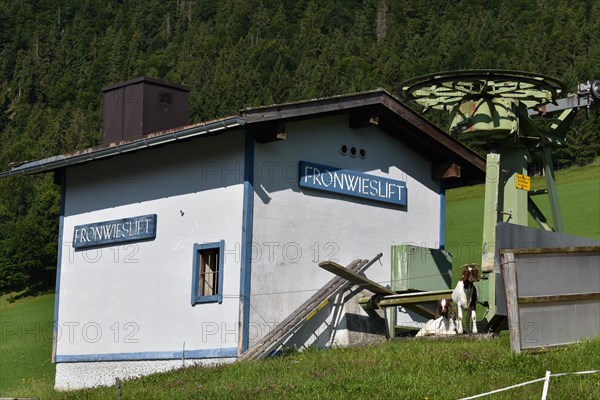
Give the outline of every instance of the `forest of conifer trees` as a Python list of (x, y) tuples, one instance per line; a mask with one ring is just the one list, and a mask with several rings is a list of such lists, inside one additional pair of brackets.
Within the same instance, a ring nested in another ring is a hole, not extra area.
[[(534, 72), (558, 78), (574, 90), (579, 82), (600, 78), (600, 2), (592, 0), (460, 0), (448, 1), (414, 0), (95, 0), (0, 0), (0, 171), (8, 171), (10, 163), (43, 158), (101, 143), (101, 87), (143, 75), (190, 86), (190, 117), (193, 123), (234, 114), (241, 108), (348, 93), (382, 87), (397, 96), (401, 81), (428, 73), (461, 69), (488, 68)], [(0, 292), (28, 290), (32, 292), (53, 287), (56, 267), (59, 190), (50, 174), (0, 180)], [(580, 112), (568, 137), (570, 146), (554, 154), (558, 167), (591, 162), (600, 152), (600, 119), (597, 112)]]

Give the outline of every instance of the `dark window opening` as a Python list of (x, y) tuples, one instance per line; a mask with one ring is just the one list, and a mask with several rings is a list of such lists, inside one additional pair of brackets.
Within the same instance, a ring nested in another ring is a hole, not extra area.
[(206, 249), (200, 251), (200, 270), (198, 286), (199, 290), (198, 296), (211, 296), (217, 294), (217, 288), (219, 268), (219, 253), (218, 249)]
[(217, 302), (221, 303), (223, 295), (223, 263), (224, 241), (214, 243), (198, 244), (194, 245), (193, 270), (192, 293), (192, 297), (191, 301), (192, 305), (200, 303)]

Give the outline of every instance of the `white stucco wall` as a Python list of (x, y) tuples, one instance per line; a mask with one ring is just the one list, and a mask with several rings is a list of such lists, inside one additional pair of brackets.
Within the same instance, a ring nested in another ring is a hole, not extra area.
[[(250, 341), (251, 345), (330, 280), (334, 275), (319, 268), (317, 262), (332, 258), (345, 266), (358, 257), (370, 259), (380, 252), (384, 254), (382, 260), (368, 269), (366, 276), (386, 286), (390, 280), (390, 248), (391, 244), (414, 243), (422, 246), (438, 248), (440, 235), (440, 204), (439, 183), (431, 180), (431, 167), (429, 162), (399, 142), (374, 127), (350, 130), (346, 115), (285, 124), (287, 137), (282, 141), (256, 145), (255, 155), (253, 248)], [(298, 164), (300, 160), (339, 167), (406, 182), (408, 203), (405, 208), (383, 203), (298, 187)], [(345, 145), (366, 150), (366, 159), (340, 154), (340, 146)]]
[[(240, 260), (243, 190), (244, 136), (242, 130), (221, 136), (209, 137), (121, 156), (67, 169), (60, 274), (56, 351), (56, 361), (163, 360), (181, 357), (181, 352), (185, 350), (186, 358), (217, 358), (237, 352), (238, 339)], [(157, 232), (155, 240), (101, 247), (96, 249), (75, 251), (72, 245), (74, 226), (136, 216), (157, 214)], [(191, 305), (193, 243), (217, 242), (225, 240), (225, 256), (223, 274), (223, 302)], [(65, 374), (58, 372), (71, 368), (63, 365), (57, 371), (57, 387), (69, 387), (76, 384), (64, 381)]]
[[(209, 363), (231, 360), (236, 355), (238, 344), (244, 189), (244, 132), (240, 130), (225, 135), (203, 138), (68, 168), (66, 172), (65, 210), (63, 222), (56, 350), (56, 388), (84, 387), (112, 383), (116, 377), (124, 378), (177, 367), (181, 356)], [(317, 262), (332, 258), (345, 266), (356, 258), (371, 258), (381, 251), (384, 257), (367, 271), (367, 276), (385, 286), (390, 282), (390, 245), (407, 243), (436, 248), (440, 235), (440, 205), (439, 184), (431, 180), (430, 163), (403, 144), (375, 128), (349, 129), (346, 115), (286, 123), (287, 140), (254, 145), (254, 194), (249, 335), (251, 346), (334, 276), (318, 267)], [(408, 200), (406, 207), (298, 187), (298, 161), (329, 165), (406, 182)], [(75, 251), (72, 246), (74, 226), (156, 213), (157, 233), (155, 240)], [(193, 244), (225, 241), (224, 286), (223, 303), (191, 305)], [(320, 345), (349, 344), (343, 321), (345, 312), (360, 314), (355, 304), (339, 313), (340, 298), (309, 324), (313, 333), (299, 332), (297, 341), (317, 341)], [(366, 150), (366, 158), (340, 154), (341, 145)]]

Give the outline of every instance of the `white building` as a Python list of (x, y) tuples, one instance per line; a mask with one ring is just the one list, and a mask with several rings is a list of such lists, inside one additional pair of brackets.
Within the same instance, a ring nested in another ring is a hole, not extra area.
[[(54, 171), (62, 187), (53, 356), (56, 363), (56, 389), (66, 389), (113, 384), (116, 377), (124, 378), (197, 363), (229, 362), (236, 359), (334, 276), (318, 267), (317, 262), (332, 258), (344, 266), (357, 258), (371, 258), (381, 251), (385, 255), (365, 272), (369, 278), (386, 286), (390, 280), (390, 245), (408, 243), (437, 249), (444, 245), (444, 189), (483, 181), (485, 161), (381, 89), (357, 94), (244, 110), (232, 117), (154, 133), (138, 132), (129, 135), (126, 123), (119, 142), (16, 166), (1, 176)], [(364, 316), (355, 306), (331, 317), (305, 335), (306, 341), (324, 345), (352, 345), (352, 331), (343, 312)], [(125, 90), (132, 85), (140, 85), (147, 93), (159, 87), (159, 101), (172, 107), (175, 102), (160, 90), (185, 95), (185, 90), (148, 79), (139, 79), (109, 88), (105, 94), (105, 109), (112, 89)]]

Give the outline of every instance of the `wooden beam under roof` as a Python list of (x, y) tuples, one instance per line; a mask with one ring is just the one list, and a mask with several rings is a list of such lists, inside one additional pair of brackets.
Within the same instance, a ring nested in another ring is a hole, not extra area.
[(450, 162), (441, 162), (443, 163), (432, 164), (432, 179), (437, 180), (444, 180), (456, 178), (461, 178), (461, 168), (458, 164)]
[(376, 126), (381, 130), (413, 150), (432, 163), (455, 163), (460, 169), (460, 178), (447, 180), (447, 188), (480, 183), (485, 180), (485, 160), (474, 152), (405, 105), (382, 88), (372, 91), (340, 96), (242, 110), (239, 115), (246, 119), (248, 125), (264, 123), (270, 121), (292, 121), (333, 115), (348, 114), (351, 127), (356, 128), (368, 126)]
[(286, 134), (285, 123), (278, 121), (269, 123), (257, 125), (254, 129), (255, 131), (255, 139), (257, 143), (267, 143), (284, 140), (286, 139)]
[(379, 126), (379, 115), (376, 111), (372, 110), (367, 110), (365, 111), (351, 111), (349, 114), (349, 127), (353, 129), (360, 129), (371, 126)]

